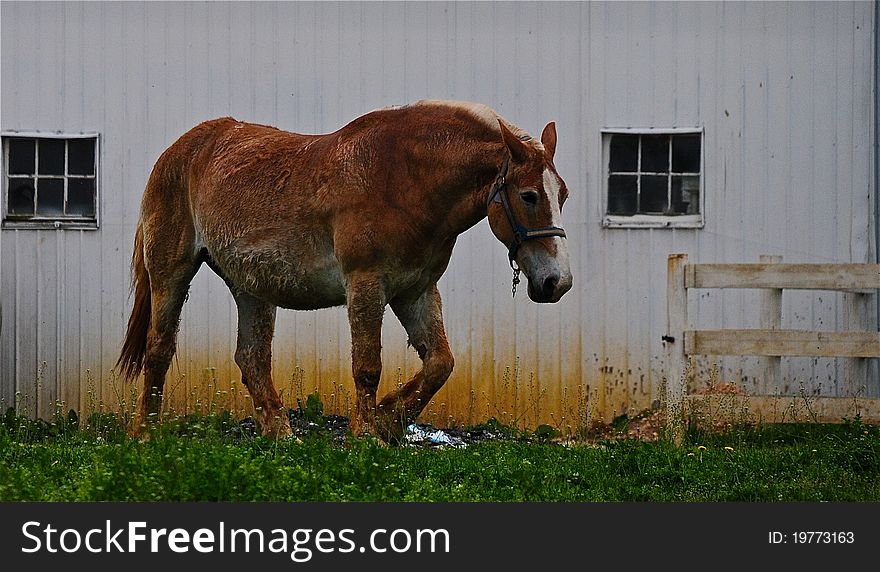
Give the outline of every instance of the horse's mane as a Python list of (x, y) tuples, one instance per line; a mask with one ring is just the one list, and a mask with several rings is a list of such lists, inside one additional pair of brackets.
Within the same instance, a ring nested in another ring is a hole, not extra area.
[(507, 120), (490, 107), (481, 103), (452, 100), (439, 100), (423, 99), (404, 106), (388, 107), (382, 109), (394, 109), (423, 106), (441, 106), (466, 111), (492, 130), (498, 132), (500, 138), (500, 128), (497, 122), (501, 121), (519, 138), (534, 146), (539, 150), (543, 152), (543, 146), (541, 142), (523, 129)]

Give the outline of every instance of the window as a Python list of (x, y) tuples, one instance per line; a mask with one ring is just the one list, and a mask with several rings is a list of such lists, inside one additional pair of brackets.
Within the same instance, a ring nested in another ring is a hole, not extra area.
[(73, 135), (11, 132), (3, 134), (4, 188), (3, 226), (15, 228), (98, 228), (98, 136), (94, 134)]
[(603, 226), (618, 227), (698, 228), (703, 226), (702, 157), (702, 129), (610, 129), (603, 131), (603, 163), (605, 171), (604, 208)]

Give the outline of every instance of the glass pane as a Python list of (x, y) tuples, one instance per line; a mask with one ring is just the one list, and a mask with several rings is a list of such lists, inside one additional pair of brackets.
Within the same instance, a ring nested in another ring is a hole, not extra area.
[(9, 138), (9, 174), (35, 174), (35, 141), (32, 139)]
[(669, 166), (669, 135), (644, 135), (642, 138), (641, 172), (668, 172)]
[(8, 180), (8, 188), (9, 192), (8, 201), (8, 210), (9, 214), (23, 214), (32, 215), (34, 212), (34, 183), (33, 179), (20, 179), (14, 178)]
[(699, 200), (700, 176), (673, 176), (672, 181), (672, 206), (673, 214), (699, 214)]
[(37, 214), (46, 216), (61, 215), (64, 211), (64, 183), (63, 179), (37, 179)]
[(701, 138), (699, 134), (693, 135), (677, 135), (673, 137), (673, 163), (672, 168), (674, 172), (682, 172), (699, 173), (701, 160)]
[(68, 174), (79, 175), (95, 175), (95, 155), (96, 139), (72, 139), (68, 141)]
[(71, 215), (86, 216), (95, 216), (95, 206), (94, 179), (68, 179), (68, 191), (67, 214)]
[(39, 174), (50, 175), (64, 175), (64, 162), (65, 144), (64, 140), (54, 139), (41, 139), (38, 144), (39, 158)]
[(638, 157), (638, 136), (634, 135), (630, 135), (612, 134), (610, 144), (610, 152), (609, 170), (612, 172), (635, 172), (637, 169)]
[(667, 191), (668, 177), (664, 176), (642, 176), (641, 183), (641, 191), (639, 207), (639, 213), (662, 214), (666, 212), (667, 200)]
[(636, 213), (637, 203), (637, 193), (636, 176), (632, 175), (613, 175), (609, 177), (608, 214), (625, 215), (631, 215)]

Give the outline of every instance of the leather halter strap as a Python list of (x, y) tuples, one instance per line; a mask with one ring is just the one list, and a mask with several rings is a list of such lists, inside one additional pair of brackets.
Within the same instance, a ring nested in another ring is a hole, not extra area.
[(566, 233), (562, 228), (553, 226), (531, 228), (525, 227), (519, 223), (510, 204), (510, 200), (508, 196), (506, 179), (509, 168), (510, 157), (508, 154), (505, 158), (498, 176), (489, 195), (487, 206), (494, 202), (501, 203), (514, 235), (513, 241), (508, 247), (509, 262), (514, 271), (519, 270), (515, 265), (515, 257), (521, 244), (530, 239), (555, 236), (566, 237)]

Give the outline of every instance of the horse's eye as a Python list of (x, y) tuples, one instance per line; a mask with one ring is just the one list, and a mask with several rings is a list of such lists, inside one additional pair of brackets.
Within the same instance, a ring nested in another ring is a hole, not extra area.
[(533, 190), (527, 190), (520, 193), (520, 197), (523, 201), (532, 206), (536, 205), (539, 199), (539, 196), (537, 192)]

